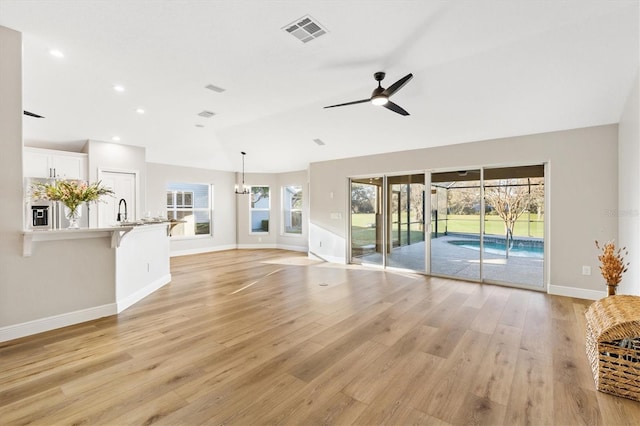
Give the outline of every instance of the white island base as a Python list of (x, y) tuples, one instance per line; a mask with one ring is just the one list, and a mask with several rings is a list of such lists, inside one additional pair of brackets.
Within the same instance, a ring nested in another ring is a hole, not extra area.
[(170, 268), (170, 245), (166, 224), (136, 226), (121, 239), (119, 246), (115, 248), (116, 256), (116, 296), (117, 314), (132, 305), (171, 281)]
[[(140, 226), (70, 230), (28, 231), (23, 232), (23, 255), (39, 263), (46, 263), (50, 272), (42, 281), (39, 294), (33, 294), (32, 304), (37, 305), (45, 301), (50, 314), (42, 318), (25, 318), (24, 322), (0, 328), (0, 342), (22, 337), (119, 313), (171, 281), (169, 248), (168, 223), (159, 223)], [(67, 266), (75, 261), (72, 268)]]

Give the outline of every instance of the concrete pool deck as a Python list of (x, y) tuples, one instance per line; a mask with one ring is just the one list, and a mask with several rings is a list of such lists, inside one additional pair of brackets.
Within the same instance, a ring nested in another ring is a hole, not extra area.
[[(480, 251), (452, 244), (449, 241), (460, 240), (461, 236), (441, 236), (431, 240), (431, 273), (435, 275), (441, 275), (470, 280), (480, 280)], [(507, 260), (504, 255), (485, 253), (483, 267), (484, 280), (517, 284), (543, 288), (543, 259), (538, 258), (510, 256)], [(388, 266), (421, 272), (425, 272), (425, 242), (420, 242), (410, 245), (394, 248), (388, 257)], [(359, 257), (366, 264), (382, 264), (382, 253), (372, 253)]]

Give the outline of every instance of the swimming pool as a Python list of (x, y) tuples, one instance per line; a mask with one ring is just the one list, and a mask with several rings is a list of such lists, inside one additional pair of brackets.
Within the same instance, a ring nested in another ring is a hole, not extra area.
[[(513, 247), (509, 249), (509, 256), (521, 257), (536, 258), (543, 259), (544, 255), (543, 247), (539, 245), (526, 244), (520, 241), (515, 240), (513, 244)], [(488, 253), (500, 255), (505, 255), (505, 245), (504, 241), (485, 241), (483, 247), (485, 252)], [(461, 247), (480, 251), (480, 240), (453, 240), (448, 243)]]

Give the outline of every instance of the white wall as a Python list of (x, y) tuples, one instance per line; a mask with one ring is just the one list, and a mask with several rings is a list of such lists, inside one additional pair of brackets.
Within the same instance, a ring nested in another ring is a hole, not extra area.
[(0, 160), (0, 193), (2, 207), (0, 211), (0, 341), (19, 335), (26, 330), (32, 332), (52, 321), (64, 325), (75, 318), (90, 319), (93, 314), (100, 315), (99, 310), (83, 315), (94, 308), (106, 305), (113, 305), (115, 298), (114, 282), (115, 278), (114, 265), (115, 257), (108, 238), (56, 241), (34, 243), (32, 257), (22, 257), (22, 148), (22, 74), (21, 63), (22, 45), (20, 33), (0, 26), (0, 142), (2, 149)]
[[(332, 161), (313, 163), (310, 167), (311, 199), (311, 221), (310, 251), (325, 259), (345, 261), (348, 219), (348, 176), (376, 175), (390, 173), (445, 169), (466, 169), (480, 166), (538, 164), (548, 162), (550, 183), (547, 188), (550, 201), (546, 209), (550, 223), (550, 250), (547, 254), (550, 264), (550, 292), (594, 299), (604, 295), (602, 280), (599, 275), (594, 240), (604, 241), (617, 238), (618, 225), (616, 213), (618, 206), (617, 124), (588, 128), (501, 139)], [(594, 273), (590, 276), (582, 276), (582, 265), (590, 265)]]
[(213, 214), (213, 235), (209, 237), (200, 237), (184, 239), (171, 239), (171, 255), (180, 255), (230, 249), (236, 247), (236, 196), (234, 192), (235, 176), (234, 172), (217, 171), (152, 163), (147, 163), (147, 198), (146, 209), (151, 212), (166, 211), (166, 192), (167, 184), (171, 182), (180, 182), (206, 184), (214, 185)]
[(628, 247), (629, 255), (627, 260), (631, 263), (618, 289), (618, 294), (627, 294), (640, 295), (640, 145), (640, 126), (639, 122), (640, 112), (640, 72), (636, 78), (627, 100), (620, 120), (618, 134), (619, 144), (618, 148), (619, 166), (618, 186), (619, 200), (618, 218), (619, 222), (619, 245)]

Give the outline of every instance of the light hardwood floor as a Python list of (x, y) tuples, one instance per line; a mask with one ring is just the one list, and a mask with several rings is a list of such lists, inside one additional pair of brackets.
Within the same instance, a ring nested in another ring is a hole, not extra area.
[(236, 250), (171, 259), (173, 282), (119, 315), (0, 344), (0, 425), (26, 424), (121, 425), (130, 424), (363, 424), (456, 424), (517, 425), (640, 424), (640, 403), (597, 392), (584, 352), (584, 310), (591, 302), (504, 287), (312, 262), (303, 254), (277, 250)]

